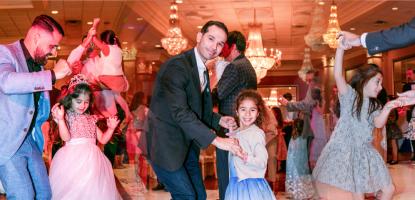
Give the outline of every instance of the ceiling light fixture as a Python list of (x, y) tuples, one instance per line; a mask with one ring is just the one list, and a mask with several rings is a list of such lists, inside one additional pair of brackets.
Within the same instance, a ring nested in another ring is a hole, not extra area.
[(337, 38), (337, 33), (341, 31), (338, 20), (337, 19), (337, 7), (333, 0), (333, 2), (331, 6), (331, 10), (329, 18), (329, 21), (326, 34), (323, 34), (323, 38), (325, 43), (329, 45), (330, 48), (337, 48), (338, 41)]
[(163, 48), (167, 50), (168, 54), (172, 55), (176, 55), (183, 51), (185, 49), (186, 49), (188, 43), (187, 39), (183, 37), (182, 32), (179, 26), (178, 6), (175, 1), (173, 1), (170, 7), (170, 15), (169, 19), (170, 27), (167, 32), (166, 37), (162, 38), (161, 41)]
[(262, 24), (256, 22), (256, 11), (254, 8), (254, 22), (248, 24), (249, 31), (248, 36), (248, 47), (246, 50), (245, 54), (251, 63), (254, 68), (256, 72), (258, 82), (264, 77), (266, 76), (267, 70), (271, 69), (275, 64), (279, 65), (280, 63), (282, 53), (280, 50), (271, 48), (269, 56), (267, 53), (267, 49), (263, 47), (261, 31)]

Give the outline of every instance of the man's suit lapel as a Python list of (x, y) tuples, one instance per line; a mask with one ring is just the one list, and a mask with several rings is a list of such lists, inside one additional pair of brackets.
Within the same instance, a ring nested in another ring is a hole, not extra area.
[[(34, 126), (31, 134), (35, 141), (37, 146), (41, 152), (42, 150), (43, 152), (43, 146), (44, 140), (43, 135), (41, 131), (41, 125), (48, 119), (50, 111), (50, 101), (49, 92), (45, 91), (41, 93), (40, 98), (38, 102), (38, 112), (36, 118), (35, 126)], [(20, 45), (20, 41), (18, 41), (12, 44), (12, 51), (15, 52), (17, 62), (20, 63), (16, 66), (20, 69), (16, 69), (16, 71), (21, 72), (29, 72), (29, 70), (27, 64), (26, 59), (23, 52), (22, 46)], [(32, 100), (31, 106), (35, 107), (34, 106), (34, 102), (33, 96), (31, 102)], [(41, 70), (42, 71), (44, 70), (43, 65)]]
[(190, 50), (184, 55), (186, 55), (186, 59), (189, 63), (192, 70), (192, 73), (193, 83), (195, 87), (200, 95), (199, 96), (201, 95), (201, 89), (200, 91), (201, 86), (198, 69), (194, 49)]
[(16, 56), (16, 59), (19, 64), (16, 66), (19, 68), (15, 70), (18, 72), (29, 72), (29, 70), (26, 61), (23, 51), (23, 50), (20, 44), (20, 41), (18, 41), (12, 44), (12, 52), (14, 52)]

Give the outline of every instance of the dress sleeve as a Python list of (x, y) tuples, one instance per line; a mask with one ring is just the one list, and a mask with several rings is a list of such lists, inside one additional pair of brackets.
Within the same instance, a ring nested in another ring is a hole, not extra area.
[(374, 118), (376, 117), (380, 114), (381, 110), (382, 109), (378, 109), (374, 111), (369, 115), (369, 117), (368, 121), (369, 119), (369, 124), (373, 126), (375, 126), (374, 123)]
[(339, 99), (341, 110), (342, 111), (347, 109), (350, 110), (353, 105), (354, 100), (356, 95), (356, 91), (348, 84), (347, 85), (347, 92), (344, 94), (338, 94), (339, 98)]

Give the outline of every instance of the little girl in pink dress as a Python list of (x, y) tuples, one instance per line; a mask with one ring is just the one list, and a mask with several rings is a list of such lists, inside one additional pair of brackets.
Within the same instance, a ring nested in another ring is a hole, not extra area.
[(49, 176), (52, 192), (52, 199), (66, 200), (92, 200), (96, 199), (103, 200), (116, 200), (121, 199), (116, 187), (114, 176), (111, 164), (96, 144), (97, 140), (103, 144), (107, 143), (110, 139), (119, 122), (118, 117), (111, 117), (107, 119), (108, 130), (104, 133), (96, 126), (97, 117), (89, 114), (90, 105), (92, 101), (92, 93), (90, 88), (83, 76), (79, 74), (72, 78), (68, 88), (68, 94), (62, 99), (60, 103), (54, 105), (52, 109), (52, 114), (55, 120), (58, 124), (60, 137), (65, 141), (65, 145), (57, 152), (52, 160), (50, 170)]

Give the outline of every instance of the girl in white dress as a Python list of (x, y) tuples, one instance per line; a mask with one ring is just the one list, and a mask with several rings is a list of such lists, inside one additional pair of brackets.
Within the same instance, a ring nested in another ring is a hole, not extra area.
[(84, 76), (80, 74), (73, 77), (69, 85), (67, 95), (62, 99), (60, 103), (54, 105), (52, 109), (52, 114), (59, 127), (59, 134), (65, 145), (57, 152), (52, 160), (50, 170), (49, 176), (52, 192), (52, 199), (61, 200), (79, 200), (83, 199), (88, 200), (98, 199), (103, 200), (116, 200), (121, 199), (116, 187), (114, 176), (111, 164), (96, 144), (97, 141), (103, 144), (107, 143), (111, 138), (113, 133), (119, 122), (118, 117), (111, 117), (107, 119), (107, 123), (108, 129), (103, 133), (96, 125), (97, 118), (93, 115), (89, 114), (90, 107), (92, 100), (92, 92)]

